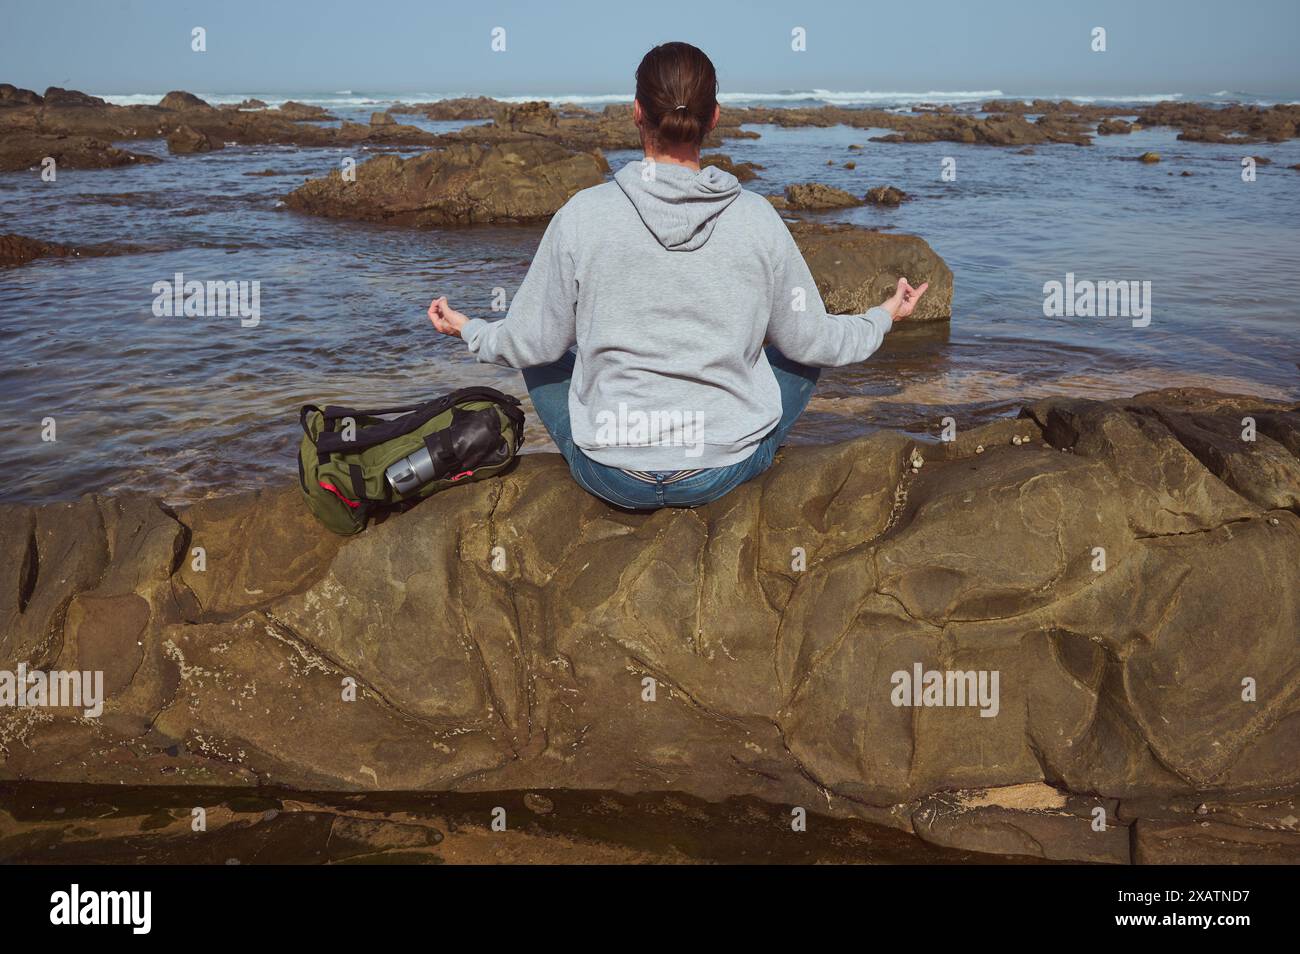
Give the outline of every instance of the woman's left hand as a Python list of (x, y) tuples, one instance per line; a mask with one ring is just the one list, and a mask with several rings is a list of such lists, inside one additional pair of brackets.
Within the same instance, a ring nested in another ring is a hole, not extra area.
[(467, 316), (451, 308), (446, 297), (440, 297), (432, 302), (428, 310), (429, 317), (436, 330), (447, 335), (459, 337), (464, 326), (469, 320)]
[(881, 304), (888, 311), (895, 322), (903, 319), (911, 315), (915, 307), (928, 288), (928, 282), (924, 283), (918, 287), (912, 287), (905, 277), (900, 277), (897, 284), (895, 294)]

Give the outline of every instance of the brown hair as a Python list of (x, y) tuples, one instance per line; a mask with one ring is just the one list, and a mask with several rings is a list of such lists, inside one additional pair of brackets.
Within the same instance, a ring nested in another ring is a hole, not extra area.
[(715, 69), (708, 56), (695, 46), (682, 42), (670, 42), (654, 47), (645, 55), (636, 71), (636, 96), (649, 130), (658, 143), (701, 145), (710, 128), (717, 103), (718, 84)]

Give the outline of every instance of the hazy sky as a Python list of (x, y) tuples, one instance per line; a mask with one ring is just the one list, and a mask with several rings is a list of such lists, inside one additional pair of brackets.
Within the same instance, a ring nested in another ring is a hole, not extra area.
[[(814, 88), (910, 92), (1001, 89), (1009, 94), (1089, 94), (1212, 93), (1224, 89), (1300, 99), (1300, 0), (880, 0), (724, 2), (720, 0), (560, 0), (523, 2), (394, 0), (0, 0), (0, 80), (39, 90), (58, 85), (109, 95), (187, 89), (196, 92), (411, 91), (510, 94), (608, 93), (631, 89), (631, 74), (644, 51), (659, 41), (686, 40), (703, 48), (717, 64), (724, 92), (759, 92)], [(1091, 52), (1089, 31), (1098, 25), (1107, 29), (1107, 52)], [(190, 51), (190, 30), (197, 25), (207, 30), (207, 53)], [(794, 26), (807, 29), (807, 52), (792, 52), (789, 39)], [(497, 54), (489, 48), (493, 27), (505, 28), (507, 50)]]

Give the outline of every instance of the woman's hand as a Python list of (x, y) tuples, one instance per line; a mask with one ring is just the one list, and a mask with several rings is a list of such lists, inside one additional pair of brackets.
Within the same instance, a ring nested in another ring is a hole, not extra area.
[(450, 336), (460, 337), (462, 329), (469, 319), (463, 314), (450, 307), (446, 297), (440, 297), (432, 302), (428, 310), (429, 317), (436, 330)]
[(928, 288), (928, 281), (920, 286), (915, 288), (909, 284), (905, 278), (899, 277), (896, 293), (880, 305), (889, 312), (893, 320), (897, 321), (907, 317), (911, 314), (922, 296)]

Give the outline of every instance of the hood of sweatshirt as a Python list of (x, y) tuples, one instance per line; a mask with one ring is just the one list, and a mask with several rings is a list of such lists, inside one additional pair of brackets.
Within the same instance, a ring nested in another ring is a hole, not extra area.
[(707, 166), (698, 171), (669, 163), (653, 163), (653, 176), (644, 174), (648, 164), (643, 160), (635, 160), (624, 166), (614, 177), (648, 229), (666, 250), (691, 251), (707, 243), (721, 214), (742, 191), (736, 176), (716, 167)]

